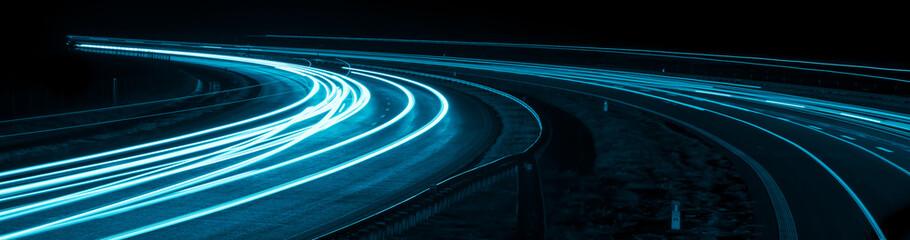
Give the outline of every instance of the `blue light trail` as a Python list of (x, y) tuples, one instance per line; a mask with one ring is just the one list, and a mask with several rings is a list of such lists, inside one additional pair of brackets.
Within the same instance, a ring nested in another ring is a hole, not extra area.
[[(684, 92), (694, 92), (752, 102), (772, 107), (786, 107), (790, 110), (838, 121), (844, 120), (857, 127), (879, 130), (903, 139), (908, 139), (910, 118), (906, 114), (893, 112), (872, 108), (765, 91), (757, 87), (711, 82), (694, 79), (596, 69), (516, 62), (465, 58), (402, 54), (367, 52), (320, 50), (320, 55), (382, 61), (386, 61), (470, 69), (534, 76), (561, 81), (566, 81), (619, 90), (662, 100), (701, 111), (706, 111), (705, 104), (697, 106), (677, 100), (681, 97), (709, 103), (739, 111), (784, 120), (788, 123), (815, 130), (806, 124), (736, 106), (740, 104), (724, 103), (706, 98), (693, 96)], [(884, 234), (873, 215), (854, 190), (838, 173), (819, 157), (791, 140), (758, 125), (714, 110), (707, 111), (724, 116), (757, 128), (795, 147), (811, 158), (829, 174), (848, 194), (865, 217), (877, 238), (884, 239)], [(909, 176), (907, 168), (891, 160), (870, 152), (866, 148), (856, 144), (849, 144), (872, 155), (905, 175)], [(821, 71), (854, 76), (860, 76), (905, 82), (906, 80), (855, 73), (814, 69), (790, 66), (779, 67), (811, 71)], [(263, 48), (262, 51), (295, 52), (288, 49), (275, 49)], [(906, 71), (901, 69), (878, 68), (875, 70), (896, 71)], [(644, 90), (663, 93), (670, 97), (644, 92)], [(866, 66), (837, 65), (842, 67), (871, 68)], [(748, 63), (758, 65), (770, 65), (763, 63)], [(806, 64), (816, 64), (809, 62), (800, 62)]]
[[(294, 99), (272, 111), (239, 121), (187, 134), (123, 148), (0, 173), (0, 178), (8, 178), (0, 183), (0, 216), (0, 222), (13, 220), (54, 209), (68, 211), (71, 215), (0, 235), (0, 240), (31, 236), (125, 213), (252, 178), (312, 160), (316, 157), (351, 144), (393, 126), (409, 115), (417, 114), (412, 111), (418, 104), (409, 88), (417, 88), (430, 93), (438, 99), (439, 110), (427, 123), (398, 137), (391, 135), (387, 143), (360, 156), (349, 159), (303, 177), (285, 182), (262, 186), (260, 191), (150, 225), (143, 226), (109, 237), (116, 239), (145, 233), (190, 220), (268, 196), (324, 177), (351, 167), (408, 143), (440, 123), (446, 116), (449, 108), (445, 97), (433, 88), (412, 80), (392, 75), (360, 69), (349, 69), (356, 75), (397, 90), (406, 100), (405, 106), (393, 118), (381, 120), (361, 113), (371, 101), (371, 91), (366, 85), (355, 79), (329, 71), (280, 62), (217, 54), (95, 44), (78, 44), (77, 48), (155, 53), (188, 58), (179, 61), (192, 62), (196, 59), (210, 59), (268, 66), (300, 77), (308, 81), (291, 83), (309, 89), (304, 96)], [(359, 121), (378, 120), (383, 124), (361, 129), (348, 129), (348, 137), (334, 137), (339, 131), (335, 126), (355, 118)], [(291, 149), (301, 150), (297, 145), (308, 144), (310, 138), (319, 138), (321, 148), (309, 148), (305, 154), (286, 154)], [(97, 202), (88, 200), (114, 194), (130, 196), (113, 202)], [(52, 197), (11, 206), (7, 205), (18, 199), (41, 197)], [(82, 206), (86, 204), (94, 205), (88, 208), (78, 207), (72, 210), (63, 210), (64, 206)], [(134, 192), (140, 185), (149, 190)], [(77, 166), (89, 160), (91, 164)], [(158, 186), (162, 181), (170, 183)]]
[[(801, 160), (812, 166), (777, 175), (799, 175), (818, 168), (817, 184), (829, 183), (846, 202), (840, 210), (857, 213), (854, 224), (876, 238), (886, 239), (879, 222), (888, 214), (870, 202), (887, 201), (891, 196), (880, 195), (882, 182), (874, 182), (871, 175), (856, 176), (856, 172), (871, 166), (879, 166), (876, 173), (891, 176), (887, 184), (902, 186), (910, 176), (907, 154), (890, 149), (910, 149), (910, 114), (771, 91), (753, 85), (716, 82), (700, 79), (611, 70), (498, 60), (372, 52), (147, 41), (139, 41), (127, 46), (98, 44), (112, 39), (99, 38), (76, 44), (76, 48), (163, 54), (189, 59), (205, 59), (261, 65), (297, 76), (296, 86), (307, 89), (306, 96), (296, 96), (275, 110), (237, 122), (167, 139), (27, 168), (0, 173), (0, 204), (33, 198), (38, 200), (12, 206), (0, 205), (0, 224), (50, 210), (87, 203), (100, 196), (124, 194), (116, 200), (90, 206), (75, 207), (66, 216), (19, 228), (0, 237), (15, 238), (57, 231), (70, 226), (141, 210), (291, 168), (322, 163), (319, 168), (295, 177), (248, 190), (216, 203), (163, 217), (118, 231), (107, 238), (118, 239), (137, 236), (184, 223), (256, 201), (357, 166), (406, 144), (438, 125), (448, 114), (448, 101), (440, 92), (419, 82), (387, 73), (380, 67), (356, 64), (353, 60), (383, 64), (413, 64), (423, 66), (452, 68), (534, 78), (527, 83), (561, 89), (578, 85), (593, 97), (608, 92), (677, 111), (681, 114), (703, 116), (747, 129), (781, 149), (762, 149), (770, 152), (787, 150), (793, 154), (777, 159), (765, 159), (763, 164)], [(851, 71), (862, 70), (910, 72), (904, 69), (724, 55), (544, 45), (485, 43), (438, 42), (444, 44), (459, 44), (502, 47), (522, 47), (580, 51), (596, 51), (694, 59), (822, 72), (904, 82), (908, 80)], [(225, 55), (237, 52), (270, 54), (275, 53), (345, 59), (349, 76), (314, 68), (272, 61)], [(383, 86), (404, 102), (393, 118), (371, 115), (369, 105), (373, 103), (377, 84)], [(407, 121), (421, 104), (433, 105), (433, 111), (402, 134), (387, 137), (380, 133)], [(332, 162), (319, 157), (336, 151), (350, 150), (354, 144), (383, 136), (383, 143)], [(812, 225), (785, 213), (785, 219), (780, 219), (781, 239), (796, 239), (794, 222)], [(814, 140), (837, 146), (863, 159), (844, 159), (816, 145)], [(776, 211), (791, 211), (786, 201), (773, 202)], [(784, 190), (773, 186), (768, 194), (783, 199)], [(162, 184), (143, 192), (131, 192), (136, 186)], [(430, 102), (414, 100), (417, 91), (432, 97)], [(202, 51), (160, 49), (149, 47), (165, 45)], [(354, 131), (338, 134), (340, 126), (358, 126)], [(791, 131), (814, 136), (813, 140), (806, 140)], [(846, 68), (838, 71), (815, 68), (819, 66)], [(327, 137), (332, 140), (309, 145), (310, 141), (324, 141)], [(63, 194), (47, 198), (41, 197), (58, 192)], [(736, 146), (744, 150), (754, 146)], [(381, 124), (361, 124), (374, 121)]]

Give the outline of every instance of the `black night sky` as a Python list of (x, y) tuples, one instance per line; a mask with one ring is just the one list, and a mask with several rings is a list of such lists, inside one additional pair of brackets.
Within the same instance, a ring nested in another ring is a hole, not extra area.
[(710, 5), (705, 4), (644, 2), (542, 1), (510, 2), (488, 1), (434, 1), (386, 3), (379, 1), (191, 1), (187, 4), (183, 1), (71, 1), (54, 3), (34, 2), (10, 5), (2, 20), (7, 27), (4, 42), (28, 46), (15, 48), (15, 55), (36, 56), (52, 55), (62, 47), (64, 36), (68, 34), (213, 42), (234, 42), (248, 34), (282, 34), (474, 41), (489, 41), (619, 47), (722, 53), (906, 67), (906, 56), (910, 49), (905, 43), (910, 39), (903, 29), (905, 21), (898, 12), (902, 7), (896, 6), (854, 5), (830, 2), (825, 6), (785, 3), (714, 2)]

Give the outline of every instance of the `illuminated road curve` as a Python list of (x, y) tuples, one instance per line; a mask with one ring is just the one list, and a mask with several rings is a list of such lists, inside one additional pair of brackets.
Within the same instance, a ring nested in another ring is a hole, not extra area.
[[(809, 239), (886, 239), (888, 233), (901, 234), (901, 222), (907, 222), (909, 216), (893, 216), (910, 206), (910, 160), (909, 116), (905, 113), (890, 112), (867, 107), (768, 92), (754, 86), (711, 82), (694, 79), (625, 72), (486, 60), (429, 57), (377, 56), (371, 53), (364, 58), (459, 67), (476, 71), (460, 70), (459, 75), (490, 76), (494, 79), (518, 79), (515, 83), (534, 85), (600, 97), (610, 102), (626, 103), (672, 119), (713, 139), (741, 158), (755, 171), (768, 195), (774, 212), (770, 226), (777, 225), (777, 236), (781, 239), (795, 239), (799, 237)], [(346, 53), (337, 55), (352, 58), (358, 55)], [(902, 235), (891, 235), (899, 239)]]
[[(900, 222), (907, 222), (908, 216), (893, 215), (910, 206), (910, 155), (907, 114), (884, 111), (871, 108), (768, 92), (753, 86), (706, 82), (698, 80), (645, 74), (516, 63), (481, 61), (456, 61), (450, 64), (483, 71), (469, 72), (462, 70), (458, 74), (485, 75), (503, 79), (521, 79), (514, 82), (540, 86), (599, 97), (614, 103), (626, 103), (677, 121), (719, 142), (753, 168), (770, 198), (774, 213), (772, 224), (777, 225), (779, 239), (805, 238), (810, 239), (883, 239), (890, 233), (902, 231)], [(448, 61), (433, 62), (446, 65)], [(904, 236), (890, 236), (899, 239)]]
[(221, 125), (198, 123), (199, 131), (137, 145), (0, 173), (0, 239), (26, 238), (115, 239), (134, 237), (152, 238), (279, 238), (314, 235), (346, 223), (390, 202), (397, 201), (461, 168), (485, 148), (490, 140), (483, 122), (490, 121), (492, 114), (479, 112), (466, 119), (451, 108), (467, 108), (465, 97), (455, 94), (445, 94), (423, 83), (385, 73), (353, 68), (349, 77), (325, 70), (279, 62), (200, 52), (91, 44), (79, 44), (78, 49), (153, 53), (171, 55), (171, 60), (231, 69), (254, 78), (259, 76), (279, 83), (263, 85), (260, 96), (269, 96), (247, 103), (236, 112), (236, 121)]
[[(502, 81), (539, 86), (603, 98), (609, 102), (626, 104), (655, 113), (689, 128), (713, 140), (740, 158), (755, 174), (759, 184), (751, 186), (763, 190), (768, 196), (756, 196), (757, 201), (767, 201), (771, 207), (765, 223), (773, 233), (768, 235), (781, 239), (906, 239), (906, 222), (910, 222), (910, 216), (896, 214), (910, 209), (910, 127), (910, 115), (840, 102), (770, 92), (756, 86), (715, 82), (693, 78), (533, 63), (422, 55), (338, 50), (218, 45), (225, 49), (241, 49), (252, 52), (315, 55), (327, 58), (332, 57), (393, 68), (402, 63), (409, 64), (410, 69), (438, 71), (458, 68), (458, 74), (491, 82)], [(767, 66), (770, 61), (776, 66), (809, 71), (829, 71), (813, 67), (833, 64), (727, 56), (711, 56), (649, 51), (644, 54), (691, 57), (722, 57), (739, 62), (759, 61), (751, 64)], [(852, 65), (836, 65), (836, 67), (906, 72), (908, 70)], [(848, 69), (836, 73), (849, 75), (899, 81), (907, 80), (853, 73)], [(549, 48), (574, 50), (578, 48), (543, 46)]]

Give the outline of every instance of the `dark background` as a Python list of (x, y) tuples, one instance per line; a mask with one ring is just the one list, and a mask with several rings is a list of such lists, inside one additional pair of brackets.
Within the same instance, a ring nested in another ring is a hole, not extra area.
[(78, 80), (80, 63), (65, 54), (64, 39), (68, 34), (170, 40), (237, 43), (249, 34), (280, 34), (393, 38), (557, 44), (734, 54), (909, 68), (910, 38), (905, 26), (908, 21), (899, 12), (903, 7), (897, 5), (857, 5), (851, 2), (830, 2), (820, 5), (765, 2), (755, 3), (737, 1), (703, 4), (649, 2), (546, 1), (504, 2), (499, 1), (415, 2), (340, 1), (325, 0), (321, 1), (196, 1), (189, 3), (178, 1), (87, 1), (38, 2), (6, 4), (3, 15), (5, 58), (13, 60), (3, 66), (3, 81), (55, 83), (67, 78)]

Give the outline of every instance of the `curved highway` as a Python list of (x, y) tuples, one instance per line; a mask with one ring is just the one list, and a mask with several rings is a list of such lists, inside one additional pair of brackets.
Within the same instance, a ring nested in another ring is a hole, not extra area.
[[(760, 190), (764, 196), (756, 196), (756, 201), (767, 202), (768, 209), (758, 209), (756, 214), (767, 215), (761, 223), (771, 232), (764, 235), (772, 239), (904, 239), (910, 237), (906, 225), (910, 218), (907, 213), (910, 206), (910, 113), (854, 104), (848, 101), (826, 100), (833, 97), (789, 95), (766, 90), (759, 86), (718, 82), (695, 78), (535, 63), (440, 56), (377, 52), (273, 47), (255, 47), (247, 50), (263, 53), (275, 53), (344, 58), (364, 64), (431, 72), (458, 70), (458, 77), (495, 86), (497, 82), (532, 85), (597, 97), (613, 103), (625, 104), (663, 116), (711, 140), (742, 160), (742, 166), (751, 170), (757, 180), (749, 186)], [(828, 73), (904, 82), (908, 80), (868, 72), (905, 73), (909, 70), (868, 66), (718, 55), (555, 46), (487, 43), (469, 45), (494, 45), (498, 47), (518, 47), (637, 54), (651, 56), (685, 58)], [(383, 39), (353, 39), (359, 41), (400, 41)], [(466, 44), (462, 42), (445, 42), (442, 44)], [(436, 44), (440, 43), (415, 40), (421, 43)], [(228, 49), (236, 46), (222, 45)]]
[[(449, 174), (488, 144), (464, 144), (486, 138), (480, 129), (464, 126), (485, 125), (489, 117), (464, 117), (454, 113), (454, 96), (391, 72), (440, 72), (458, 69), (458, 78), (495, 86), (500, 83), (538, 86), (601, 98), (610, 103), (623, 104), (648, 111), (675, 122), (723, 147), (754, 174), (750, 187), (764, 194), (752, 197), (769, 207), (757, 211), (770, 239), (901, 239), (910, 237), (906, 226), (910, 215), (910, 114), (840, 101), (778, 93), (755, 86), (664, 75), (524, 62), (378, 52), (231, 45), (83, 37), (75, 37), (78, 47), (161, 54), (207, 62), (202, 64), (256, 64), (281, 73), (287, 80), (280, 89), (298, 89), (282, 98), (280, 105), (266, 104), (250, 119), (144, 145), (0, 173), (0, 228), (6, 237), (161, 238), (178, 234), (187, 238), (312, 236), (378, 208), (372, 200), (397, 199), (437, 176)], [(578, 51), (608, 51), (666, 57), (694, 58), (877, 78), (881, 80), (908, 81), (894, 77), (870, 75), (866, 70), (908, 72), (902, 69), (715, 55), (560, 47), (544, 45), (510, 46)], [(277, 62), (214, 54), (221, 52), (288, 55), (329, 59), (337, 57), (353, 64), (348, 75)], [(838, 67), (837, 71), (825, 70), (825, 66)]]
[[(168, 50), (133, 46), (129, 47), (100, 44), (79, 44), (78, 49), (169, 55), (171, 60), (228, 69), (259, 80), (262, 87), (257, 98), (220, 115), (225, 118), (195, 121), (195, 130), (141, 144), (0, 172), (0, 239), (34, 238), (117, 239), (136, 237), (155, 239), (178, 237), (184, 239), (217, 238), (278, 238), (313, 236), (352, 221), (450, 175), (470, 162), (492, 144), (493, 113), (480, 111), (476, 100), (450, 90), (439, 90), (429, 85), (400, 76), (362, 69), (351, 69), (348, 75), (294, 64), (196, 51)], [(471, 110), (470, 118), (462, 115)]]
[(902, 239), (908, 237), (905, 225), (910, 219), (905, 213), (910, 206), (910, 144), (910, 124), (910, 114), (771, 92), (756, 86), (710, 82), (694, 79), (637, 73), (508, 62), (478, 63), (459, 62), (454, 64), (481, 71), (469, 74), (477, 77), (521, 84), (528, 84), (602, 98), (608, 102), (625, 104), (655, 113), (689, 128), (718, 143), (737, 156), (753, 171), (760, 182), (756, 187), (765, 191), (771, 206), (771, 220), (766, 223), (777, 239)]
[[(908, 237), (905, 224), (910, 218), (905, 213), (910, 206), (910, 140), (910, 115), (851, 104), (783, 94), (763, 90), (757, 86), (713, 82), (696, 79), (618, 71), (515, 62), (418, 56), (407, 58), (396, 56), (402, 62), (460, 67), (459, 74), (480, 81), (503, 81), (515, 84), (527, 84), (602, 98), (608, 102), (625, 104), (655, 113), (689, 128), (718, 143), (737, 156), (755, 173), (761, 184), (752, 186), (765, 190), (767, 200), (771, 206), (771, 220), (766, 223), (774, 233), (771, 238), (786, 239), (900, 239)], [(383, 56), (369, 55), (364, 58), (390, 60)]]

